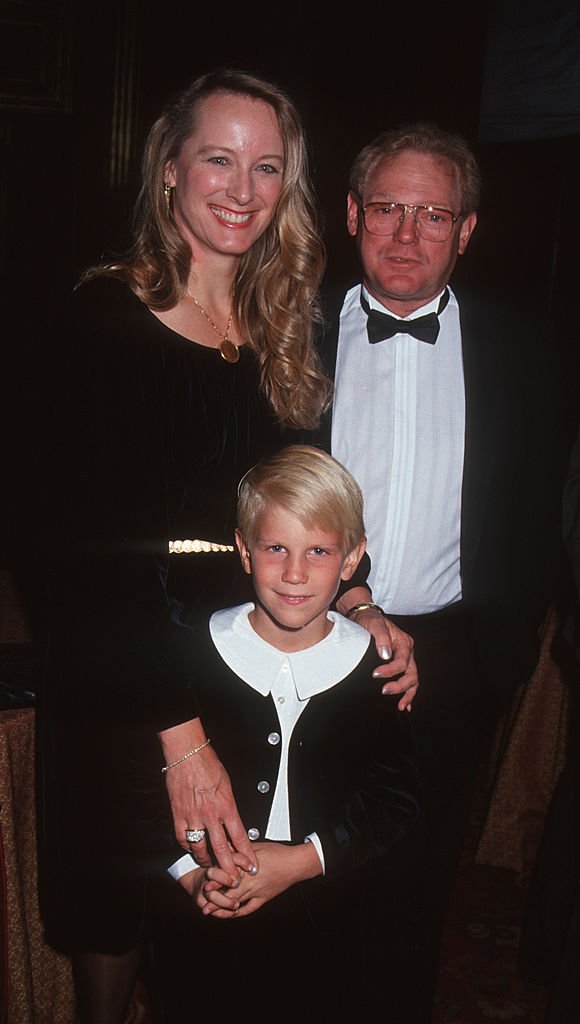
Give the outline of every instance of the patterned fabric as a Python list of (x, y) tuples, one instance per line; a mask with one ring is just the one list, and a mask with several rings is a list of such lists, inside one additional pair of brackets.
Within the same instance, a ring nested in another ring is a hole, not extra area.
[[(75, 1001), (70, 963), (68, 958), (56, 952), (44, 943), (42, 926), (38, 911), (36, 840), (34, 795), (34, 709), (0, 711), (0, 869), (3, 876), (0, 885), (0, 1017), (2, 1024), (71, 1024), (75, 1015)], [(152, 1024), (146, 992), (139, 981), (126, 1018), (126, 1024)]]
[(569, 693), (562, 672), (551, 653), (553, 642), (560, 628), (559, 616), (552, 608), (547, 615), (543, 630), (541, 651), (537, 667), (531, 679), (516, 692), (511, 706), (497, 730), (494, 749), (488, 763), (488, 774), (493, 783), (485, 821), (476, 855), (477, 862), (511, 869), (521, 874), (531, 871), (534, 865), (542, 834), (546, 814), (559, 776), (565, 761), (568, 731)]
[(34, 780), (34, 709), (0, 711), (0, 823), (6, 875), (6, 918), (8, 979), (7, 1024), (69, 1024), (74, 1018), (74, 998), (69, 960), (44, 945), (42, 927), (38, 912)]

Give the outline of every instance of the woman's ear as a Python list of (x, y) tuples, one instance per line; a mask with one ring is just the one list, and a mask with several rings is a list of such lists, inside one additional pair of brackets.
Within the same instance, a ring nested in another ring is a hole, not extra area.
[(366, 549), (366, 537), (347, 555), (344, 561), (340, 579), (346, 581), (350, 580), (359, 564), (362, 557)]
[(250, 552), (238, 528), (235, 531), (235, 539), (244, 572), (251, 575), (251, 557)]
[(175, 177), (175, 165), (173, 160), (166, 162), (164, 169), (164, 183), (172, 188), (175, 187), (176, 182)]

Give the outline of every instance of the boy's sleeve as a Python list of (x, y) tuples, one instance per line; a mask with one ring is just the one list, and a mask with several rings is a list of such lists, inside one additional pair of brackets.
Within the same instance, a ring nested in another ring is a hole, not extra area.
[(173, 879), (177, 882), (184, 875), (195, 869), (199, 866), (193, 857), (188, 853), (186, 853), (166, 869)]
[(368, 756), (345, 791), (344, 800), (312, 825), (319, 838), (323, 849), (326, 878), (333, 878), (385, 853), (413, 824), (418, 817), (420, 793), (417, 752), (409, 714), (396, 709), (397, 698), (379, 694), (368, 718)]

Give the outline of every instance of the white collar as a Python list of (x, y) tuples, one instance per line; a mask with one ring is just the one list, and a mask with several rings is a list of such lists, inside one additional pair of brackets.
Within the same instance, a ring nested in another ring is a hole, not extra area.
[(249, 685), (264, 696), (269, 694), (283, 664), (290, 664), (298, 696), (302, 701), (328, 689), (347, 676), (361, 660), (370, 643), (370, 635), (361, 627), (335, 612), (329, 612), (328, 616), (333, 625), (331, 632), (319, 643), (305, 650), (289, 653), (280, 651), (261, 638), (250, 625), (248, 616), (254, 607), (253, 602), (215, 612), (210, 618), (210, 634), (217, 650), (228, 666)]
[[(401, 317), (390, 309), (386, 304), (382, 304), (371, 295), (370, 295), (365, 286), (361, 284), (362, 293), (368, 302), (370, 307), (380, 312), (386, 312), (397, 319), (412, 320), (420, 316), (426, 315), (432, 312), (437, 312), (440, 300), (445, 290), (445, 288), (429, 302), (415, 310), (408, 317)], [(450, 300), (454, 298), (453, 291), (449, 288)]]

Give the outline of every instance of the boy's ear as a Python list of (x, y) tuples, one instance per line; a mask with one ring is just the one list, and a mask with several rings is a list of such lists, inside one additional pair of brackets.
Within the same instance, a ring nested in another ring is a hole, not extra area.
[(351, 579), (366, 549), (366, 539), (363, 539), (346, 557), (343, 566), (341, 577), (342, 580), (347, 581)]
[(252, 571), (251, 566), (251, 559), (250, 552), (239, 530), (235, 529), (235, 538), (243, 569), (247, 574), (251, 574)]

